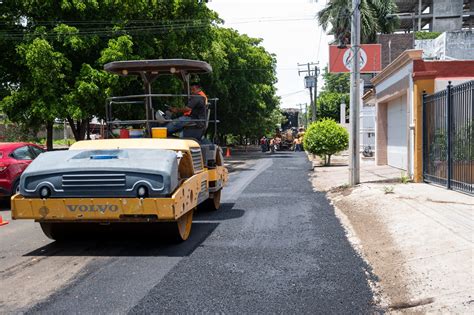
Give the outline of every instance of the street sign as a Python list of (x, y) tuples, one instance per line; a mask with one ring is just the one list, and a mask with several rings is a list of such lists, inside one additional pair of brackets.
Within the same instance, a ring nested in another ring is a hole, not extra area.
[(305, 76), (305, 88), (314, 88), (315, 86), (315, 76)]
[[(360, 46), (360, 65), (361, 73), (373, 73), (381, 71), (381, 44), (366, 44)], [(341, 49), (334, 45), (329, 45), (329, 54), (330, 58), (329, 65), (329, 72), (334, 73), (346, 72), (350, 72), (352, 65), (352, 61), (354, 53), (352, 47), (348, 46), (347, 48)]]

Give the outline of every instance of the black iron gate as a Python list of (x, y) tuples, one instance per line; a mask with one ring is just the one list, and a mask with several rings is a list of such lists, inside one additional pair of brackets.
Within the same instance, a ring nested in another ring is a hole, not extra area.
[(474, 178), (474, 80), (453, 87), (450, 81), (447, 89), (431, 95), (423, 94), (423, 173), (424, 181), (437, 184), (443, 185), (450, 189), (461, 191), (470, 194), (474, 194), (473, 184)]

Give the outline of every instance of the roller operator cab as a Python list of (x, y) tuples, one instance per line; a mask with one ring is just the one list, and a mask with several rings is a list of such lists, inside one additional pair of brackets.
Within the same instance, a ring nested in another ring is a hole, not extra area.
[[(18, 194), (12, 197), (12, 219), (33, 219), (40, 223), (45, 234), (52, 239), (63, 239), (71, 236), (71, 231), (81, 232), (92, 225), (134, 222), (150, 223), (165, 222), (172, 223), (176, 234), (180, 240), (186, 240), (190, 235), (193, 213), (197, 207), (216, 210), (220, 207), (221, 192), (228, 179), (228, 172), (224, 166), (221, 148), (205, 139), (209, 116), (203, 121), (191, 122), (183, 131), (180, 138), (166, 138), (166, 121), (155, 107), (154, 99), (161, 97), (191, 97), (190, 93), (181, 95), (151, 94), (151, 81), (160, 74), (173, 74), (180, 77), (189, 92), (189, 74), (211, 72), (210, 66), (206, 62), (189, 60), (147, 60), (108, 63), (104, 69), (122, 75), (139, 75), (144, 79), (146, 94), (122, 97), (112, 97), (107, 100), (107, 139), (101, 140), (78, 141), (67, 151), (46, 152), (33, 161), (21, 176)], [(146, 119), (123, 121), (113, 116), (112, 107), (125, 104), (145, 105)], [(142, 138), (116, 138), (117, 130), (141, 130)], [(218, 123), (214, 115), (214, 127)], [(210, 112), (207, 104), (205, 112)]]

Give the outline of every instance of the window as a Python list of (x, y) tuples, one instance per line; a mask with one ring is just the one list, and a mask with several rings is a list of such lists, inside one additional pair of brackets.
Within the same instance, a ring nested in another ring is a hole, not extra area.
[(13, 151), (12, 156), (14, 159), (21, 160), (33, 160), (34, 158), (33, 154), (28, 147), (29, 146), (23, 146)]
[(30, 148), (33, 152), (35, 158), (41, 154), (41, 153), (45, 153), (43, 152), (45, 151), (35, 146), (30, 146)]

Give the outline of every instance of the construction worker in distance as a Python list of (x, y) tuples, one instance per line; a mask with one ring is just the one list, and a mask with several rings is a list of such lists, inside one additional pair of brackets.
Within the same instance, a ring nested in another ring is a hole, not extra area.
[[(207, 102), (207, 97), (201, 88), (199, 84), (192, 84), (190, 88), (191, 96), (188, 101), (187, 105), (183, 108), (172, 107), (168, 110), (173, 113), (182, 113), (183, 115), (177, 119), (174, 120), (166, 125), (167, 130), (168, 134), (172, 134), (180, 131), (186, 127), (187, 125), (194, 124), (199, 127), (204, 127), (206, 117), (205, 117)], [(199, 122), (194, 122), (191, 120), (203, 120)]]

